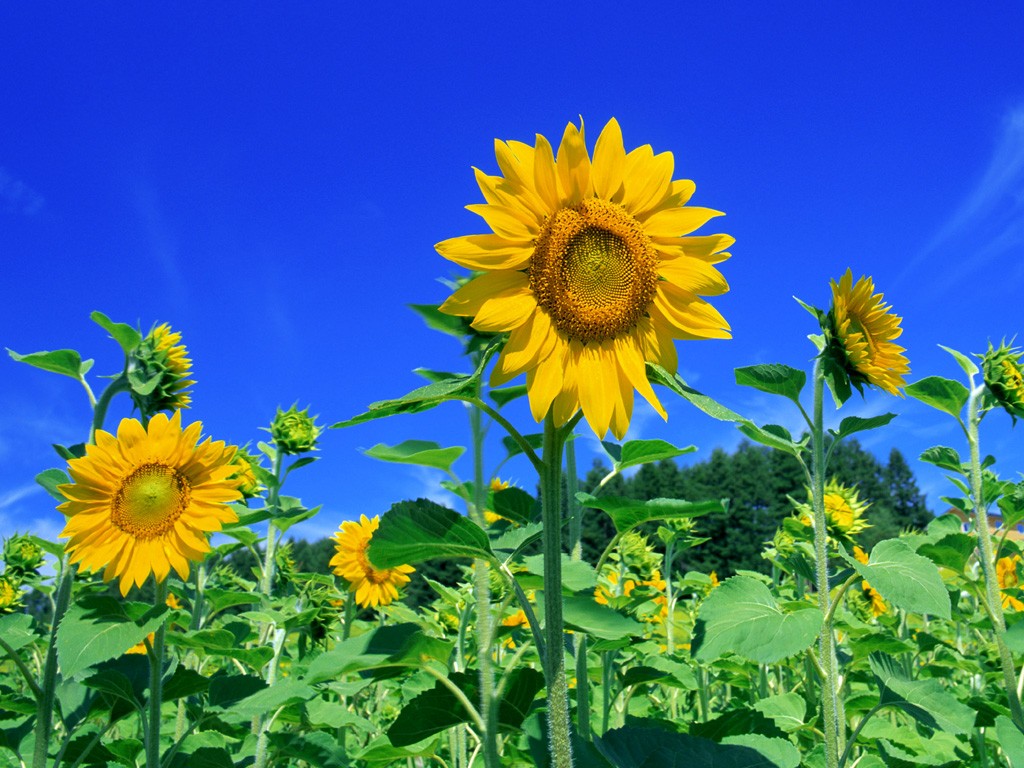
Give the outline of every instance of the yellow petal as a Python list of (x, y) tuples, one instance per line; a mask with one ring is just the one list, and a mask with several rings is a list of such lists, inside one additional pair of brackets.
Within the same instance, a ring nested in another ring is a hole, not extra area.
[(480, 215), (496, 234), (504, 238), (517, 241), (529, 240), (539, 233), (537, 222), (521, 211), (511, 207), (485, 204), (471, 204), (464, 207), (469, 210)]
[(579, 378), (579, 361), (583, 348), (581, 343), (577, 341), (571, 341), (567, 348), (562, 363), (562, 388), (552, 403), (552, 416), (556, 426), (563, 426), (573, 417), (580, 407), (579, 390), (578, 386)]
[(668, 261), (660, 262), (658, 266), (658, 273), (661, 277), (690, 292), (704, 296), (711, 296), (720, 295), (728, 291), (729, 286), (719, 271), (705, 261), (688, 257), (684, 257)]
[(678, 338), (702, 339), (715, 338), (730, 338), (729, 325), (717, 310), (698, 297), (677, 287), (671, 282), (661, 281), (658, 285), (654, 303), (651, 310), (658, 312), (676, 329), (674, 335)]
[(472, 327), (480, 331), (495, 333), (509, 331), (523, 324), (537, 309), (536, 299), (529, 286), (529, 278), (521, 273), (516, 273), (522, 276), (521, 284), (505, 290), (489, 300), (484, 302), (472, 323)]
[(561, 187), (564, 192), (563, 201), (564, 205), (575, 205), (588, 195), (590, 187), (590, 161), (585, 144), (582, 123), (579, 129), (570, 122), (566, 127), (558, 152), (556, 161)]
[(721, 212), (706, 208), (691, 206), (686, 206), (658, 211), (646, 219), (643, 223), (646, 233), (651, 237), (667, 237), (687, 234), (697, 229), (705, 224), (712, 218), (723, 215)]
[(649, 208), (667, 195), (674, 166), (673, 154), (667, 152), (654, 155), (650, 145), (643, 145), (629, 153), (626, 157), (624, 180), (625, 191), (622, 203), (626, 210), (635, 215)]
[(500, 176), (490, 176), (478, 169), (474, 168), (478, 185), (488, 203), (507, 207), (519, 210), (529, 221), (540, 222), (546, 214), (543, 204), (533, 191), (532, 184), (528, 187)]
[(561, 206), (554, 155), (550, 144), (544, 136), (536, 134), (536, 147), (534, 155), (534, 187), (539, 197), (551, 212), (558, 210)]
[(545, 418), (551, 408), (552, 403), (563, 387), (563, 361), (565, 354), (565, 347), (559, 343), (551, 355), (536, 367), (527, 371), (527, 388), (531, 411), (535, 420), (539, 422)]
[(616, 365), (612, 340), (605, 340), (599, 343), (592, 342), (583, 347), (579, 360), (579, 371), (578, 382), (580, 403), (587, 421), (600, 440), (607, 434), (616, 400), (620, 398), (617, 393), (618, 385), (615, 374)]
[(460, 288), (447, 299), (440, 307), (440, 311), (448, 314), (460, 316), (473, 316), (477, 314), (484, 303), (495, 296), (509, 289), (518, 289), (522, 284), (525, 277), (521, 272), (510, 270), (501, 270), (486, 273), (475, 278)]
[(612, 118), (606, 125), (597, 140), (591, 172), (591, 178), (595, 193), (599, 197), (610, 200), (618, 190), (622, 183), (625, 167), (625, 153), (621, 130), (616, 118)]
[(723, 261), (729, 257), (729, 253), (720, 253), (735, 243), (735, 239), (728, 235), (722, 234), (676, 237), (652, 237), (652, 241), (661, 254), (662, 259), (673, 258), (684, 256), (699, 258), (713, 264)]
[(542, 309), (534, 312), (526, 322), (513, 330), (508, 341), (504, 347), (492, 374), (492, 385), (500, 385), (510, 380), (528, 368), (536, 366), (545, 359), (554, 349), (557, 339), (547, 314)]
[(666, 421), (667, 413), (655, 394), (647, 377), (645, 362), (642, 349), (638, 341), (634, 336), (630, 335), (616, 339), (614, 353), (622, 370), (631, 384)]

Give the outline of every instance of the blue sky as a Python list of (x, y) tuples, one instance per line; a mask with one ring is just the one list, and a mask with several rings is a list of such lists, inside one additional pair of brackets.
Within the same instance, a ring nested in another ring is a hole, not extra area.
[[(971, 352), (1022, 332), (1024, 275), (1024, 76), (1020, 48), (1024, 9), (1018, 4), (867, 3), (847, 8), (822, 3), (618, 4), (219, 4), (180, 3), (167, 8), (99, 2), (73, 9), (58, 3), (4, 4), (0, 12), (0, 253), (6, 290), (0, 306), (0, 344), (20, 352), (73, 347), (94, 360), (93, 387), (121, 367), (120, 349), (87, 319), (93, 309), (144, 328), (166, 321), (185, 336), (198, 382), (188, 420), (201, 419), (208, 434), (237, 443), (259, 440), (276, 407), (298, 402), (331, 424), (420, 385), (413, 368), (464, 370), (457, 343), (427, 329), (406, 305), (442, 302), (448, 291), (437, 281), (458, 271), (432, 250), (437, 241), (486, 229), (463, 205), (482, 201), (471, 168), (496, 173), (493, 138), (531, 141), (538, 131), (557, 141), (566, 123), (583, 115), (591, 142), (609, 117), (619, 118), (627, 148), (647, 143), (676, 155), (676, 177), (696, 181), (695, 203), (726, 212), (704, 232), (726, 231), (738, 240), (722, 269), (732, 290), (714, 302), (732, 325), (734, 340), (679, 343), (681, 373), (692, 384), (747, 416), (799, 428), (794, 412), (733, 382), (733, 367), (773, 361), (810, 369), (812, 320), (791, 297), (827, 307), (829, 281), (847, 270), (871, 275), (903, 320), (913, 379), (960, 372), (938, 343)], [(325, 510), (298, 533), (317, 538), (359, 513), (378, 514), (399, 499), (439, 493), (436, 473), (366, 459), (359, 449), (413, 438), (465, 446), (468, 430), (462, 406), (451, 404), (431, 412), (325, 433), (320, 462), (294, 476), (288, 491)], [(63, 521), (32, 477), (60, 464), (49, 444), (83, 440), (90, 417), (85, 397), (75, 382), (3, 358), (0, 364), (0, 534), (28, 529), (55, 536)], [(895, 445), (910, 459), (934, 509), (946, 481), (914, 458), (930, 444), (963, 445), (955, 425), (924, 406), (874, 393), (849, 402), (840, 415), (899, 412), (892, 426), (861, 441), (884, 458)], [(640, 406), (629, 435), (698, 445), (697, 461), (741, 436), (664, 393), (669, 423)], [(1023, 433), (998, 414), (984, 423), (982, 441), (1005, 478), (1024, 470)], [(535, 481), (526, 465), (512, 464), (503, 473), (530, 490)], [(584, 468), (600, 447), (588, 432), (579, 443)], [(509, 409), (523, 431), (535, 431), (525, 407)], [(128, 401), (115, 401), (108, 427), (129, 410)]]

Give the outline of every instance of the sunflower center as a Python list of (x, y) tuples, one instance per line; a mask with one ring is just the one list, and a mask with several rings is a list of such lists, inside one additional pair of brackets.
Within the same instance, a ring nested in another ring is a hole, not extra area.
[(151, 463), (139, 467), (122, 482), (113, 499), (111, 513), (111, 522), (121, 530), (137, 539), (149, 539), (167, 532), (190, 504), (191, 486), (186, 477), (173, 468), (160, 463)]
[(656, 253), (641, 224), (619, 205), (593, 197), (571, 207), (561, 209), (548, 219), (538, 239), (529, 269), (531, 289), (541, 307), (547, 312), (556, 328), (570, 338), (584, 343), (609, 339), (631, 330), (644, 315), (655, 295), (658, 281)]

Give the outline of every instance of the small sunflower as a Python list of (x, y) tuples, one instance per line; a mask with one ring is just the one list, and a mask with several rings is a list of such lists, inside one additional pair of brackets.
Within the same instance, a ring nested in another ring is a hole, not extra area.
[(1019, 349), (1008, 346), (1003, 342), (997, 350), (990, 345), (988, 351), (982, 358), (983, 373), (986, 386), (996, 400), (1011, 416), (1015, 422), (1017, 417), (1024, 418), (1024, 369), (1021, 364), (1022, 353)]
[(905, 385), (904, 375), (909, 373), (909, 361), (903, 354), (905, 349), (892, 342), (902, 334), (901, 317), (890, 312), (891, 306), (883, 303), (883, 294), (875, 293), (872, 277), (862, 277), (854, 284), (852, 278), (852, 271), (848, 269), (838, 283), (832, 281), (833, 304), (827, 316), (825, 332), (835, 357), (853, 384), (860, 390), (864, 384), (876, 386), (890, 394), (903, 396), (899, 389)]
[(531, 411), (538, 422), (550, 412), (556, 425), (562, 426), (580, 409), (599, 438), (610, 430), (621, 440), (629, 427), (636, 390), (666, 419), (666, 414), (646, 377), (646, 360), (673, 371), (678, 367), (674, 339), (729, 338), (729, 323), (701, 296), (718, 296), (729, 287), (714, 265), (725, 260), (733, 238), (723, 234), (688, 236), (720, 212), (686, 205), (696, 187), (690, 180), (672, 180), (674, 161), (670, 152), (655, 155), (649, 144), (626, 153), (619, 124), (612, 118), (599, 135), (591, 160), (581, 128), (568, 124), (556, 155), (547, 139), (537, 134), (535, 146), (515, 141), (494, 143), (501, 177), (475, 172), (486, 203), (466, 206), (485, 220), (492, 233), (451, 238), (435, 246), (442, 256), (470, 270), (484, 272), (456, 291), (440, 308), (443, 313), (473, 318), (472, 327), (478, 331), (510, 334), (492, 374), (491, 383), (499, 386), (525, 372)]
[[(889, 612), (888, 605), (878, 592), (872, 587), (868, 581), (862, 580), (861, 584), (864, 598), (868, 601), (868, 605), (873, 616), (876, 618)], [(853, 549), (854, 558), (861, 563), (866, 565), (869, 561), (869, 557), (865, 550), (860, 547), (855, 545)]]
[[(833, 478), (825, 485), (823, 499), (827, 526), (829, 534), (839, 539), (848, 541), (871, 526), (865, 519), (865, 514), (871, 503), (861, 501), (857, 490), (844, 485)], [(813, 527), (813, 507), (809, 504), (797, 504), (799, 520), (805, 525)], [(808, 497), (812, 494), (808, 488)]]
[(132, 398), (141, 411), (148, 414), (160, 411), (173, 411), (190, 407), (192, 395), (184, 390), (196, 382), (190, 378), (192, 361), (188, 357), (187, 348), (181, 343), (181, 333), (173, 331), (169, 325), (165, 323), (154, 327), (132, 353), (129, 363), (129, 378)]
[(69, 539), (66, 547), (72, 561), (91, 571), (103, 568), (104, 581), (119, 577), (121, 594), (126, 596), (132, 585), (141, 586), (151, 573), (161, 583), (173, 568), (183, 580), (188, 577), (190, 561), (200, 561), (210, 549), (206, 534), (238, 519), (227, 503), (241, 498), (235, 481), (230, 478), (235, 469), (231, 463), (234, 447), (208, 439), (198, 444), (202, 425), (198, 421), (182, 430), (179, 410), (170, 418), (159, 412), (145, 429), (137, 419), (122, 419), (116, 436), (98, 429), (95, 444), (86, 447), (86, 456), (69, 461), (68, 470), (74, 482), (58, 488), (68, 500), (57, 508), (69, 517), (60, 537)]
[(18, 583), (5, 575), (0, 574), (0, 615), (7, 613), (11, 613), (21, 608), (23, 593)]
[(379, 517), (369, 518), (361, 514), (360, 521), (344, 521), (334, 536), (336, 552), (329, 563), (335, 574), (349, 583), (349, 591), (355, 594), (356, 601), (362, 608), (388, 605), (398, 598), (398, 589), (410, 581), (409, 575), (416, 570), (407, 564), (388, 569), (377, 569), (368, 560), (367, 553), (374, 532), (379, 527)]
[[(1017, 594), (1019, 590), (1018, 565), (1021, 561), (1020, 555), (1014, 555), (1001, 558), (996, 563), (997, 579), (1001, 590), (1010, 590)], [(1024, 602), (1013, 596), (1004, 592), (1001, 600), (1003, 608), (1008, 608), (1018, 611), (1024, 610)]]

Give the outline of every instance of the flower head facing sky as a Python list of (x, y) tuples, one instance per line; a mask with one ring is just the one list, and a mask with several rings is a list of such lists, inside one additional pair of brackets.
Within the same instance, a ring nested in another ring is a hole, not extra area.
[(360, 521), (344, 521), (334, 536), (336, 552), (329, 563), (335, 574), (349, 583), (349, 591), (353, 593), (358, 604), (364, 608), (388, 605), (399, 597), (398, 589), (410, 581), (409, 574), (415, 571), (411, 566), (403, 565), (388, 569), (375, 568), (369, 560), (367, 553), (373, 534), (379, 526), (379, 517), (369, 518), (361, 514)]
[(842, 366), (850, 380), (859, 389), (865, 384), (875, 386), (893, 395), (901, 395), (900, 388), (905, 386), (904, 375), (909, 374), (909, 361), (902, 353), (906, 350), (893, 342), (902, 334), (901, 318), (890, 312), (892, 306), (883, 304), (883, 294), (875, 292), (872, 278), (863, 276), (854, 284), (852, 277), (852, 271), (848, 269), (839, 282), (832, 281), (833, 304), (827, 316), (825, 332), (831, 344), (834, 357), (843, 362)]
[(137, 419), (122, 419), (116, 436), (98, 429), (95, 444), (86, 447), (86, 456), (69, 461), (68, 470), (74, 482), (58, 486), (67, 501), (57, 507), (69, 518), (59, 538), (66, 538), (70, 561), (92, 571), (104, 568), (104, 581), (119, 577), (121, 594), (126, 596), (132, 585), (141, 586), (151, 573), (161, 583), (173, 568), (183, 580), (189, 576), (189, 563), (202, 560), (210, 549), (207, 534), (221, 529), (224, 524), (238, 520), (236, 515), (227, 504), (240, 498), (231, 462), (235, 449), (221, 441), (198, 442), (202, 426), (198, 421), (182, 430), (179, 410), (170, 418), (159, 412), (145, 429)]
[(545, 137), (538, 135), (534, 147), (518, 141), (494, 142), (501, 177), (475, 172), (486, 203), (466, 206), (485, 220), (492, 233), (452, 238), (436, 245), (440, 255), (481, 274), (456, 291), (440, 308), (445, 313), (473, 318), (472, 327), (480, 331), (510, 334), (491, 377), (498, 386), (525, 372), (531, 411), (538, 422), (551, 412), (556, 425), (564, 425), (579, 409), (600, 438), (610, 429), (621, 440), (629, 426), (636, 390), (665, 418), (666, 414), (646, 378), (646, 360), (673, 371), (678, 367), (674, 339), (729, 338), (729, 325), (703, 297), (723, 294), (729, 287), (714, 265), (730, 256), (723, 250), (735, 242), (727, 235), (689, 235), (720, 212), (686, 205), (695, 188), (690, 180), (672, 180), (674, 162), (671, 153), (655, 154), (649, 144), (626, 153), (618, 123), (612, 118), (600, 134), (591, 160), (581, 128), (568, 124), (556, 154)]

